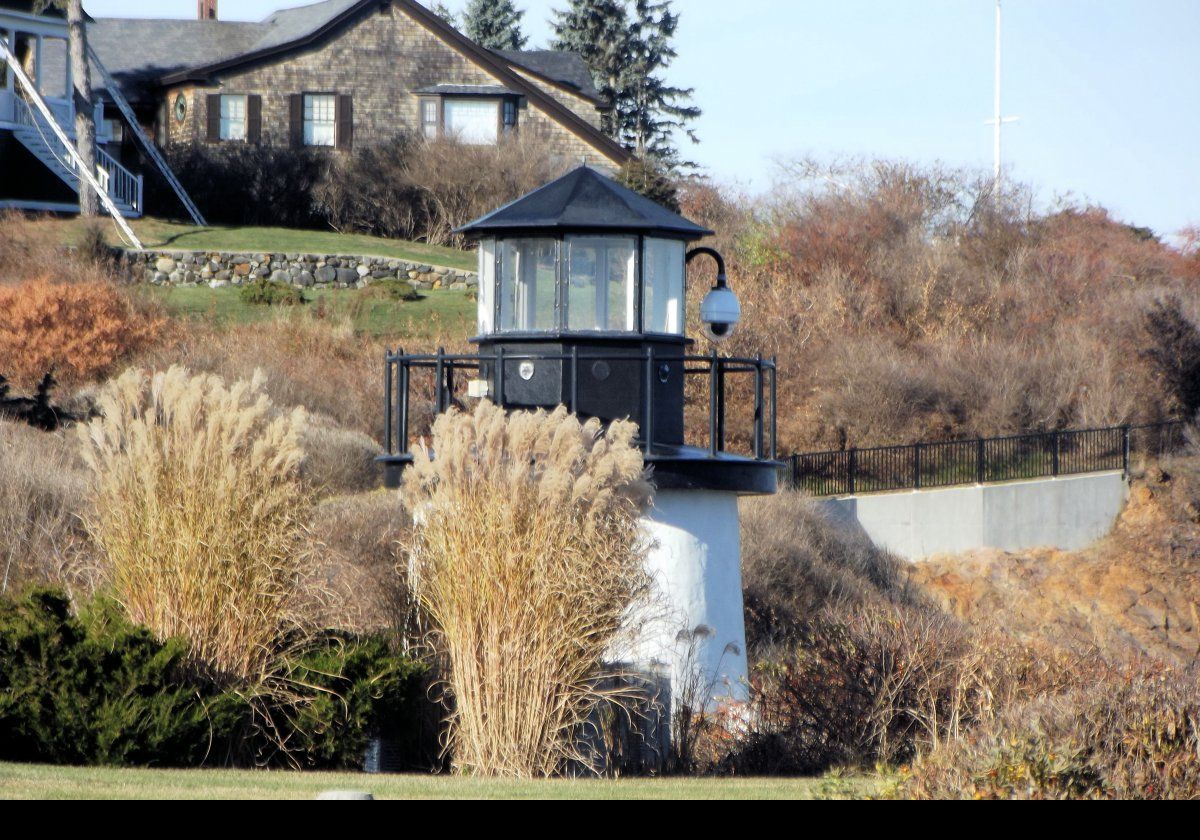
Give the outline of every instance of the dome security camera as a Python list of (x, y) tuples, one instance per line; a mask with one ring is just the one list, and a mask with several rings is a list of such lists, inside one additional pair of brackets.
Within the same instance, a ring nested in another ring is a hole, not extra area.
[(741, 311), (740, 304), (735, 294), (726, 285), (719, 285), (711, 289), (701, 303), (700, 316), (705, 325), (706, 335), (715, 342), (721, 342), (729, 337), (740, 318)]

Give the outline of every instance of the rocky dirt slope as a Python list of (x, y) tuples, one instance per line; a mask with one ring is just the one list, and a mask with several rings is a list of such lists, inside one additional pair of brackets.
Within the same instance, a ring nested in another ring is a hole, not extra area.
[(913, 581), (952, 612), (972, 624), (994, 623), (1025, 641), (1045, 642), (1079, 652), (1095, 651), (1111, 661), (1127, 661), (1151, 657), (1182, 666), (1200, 659), (1200, 457), (1174, 459), (1135, 478), (1128, 507), (1111, 536), (1081, 552), (1038, 550), (1018, 554), (990, 551), (936, 559), (909, 568)]

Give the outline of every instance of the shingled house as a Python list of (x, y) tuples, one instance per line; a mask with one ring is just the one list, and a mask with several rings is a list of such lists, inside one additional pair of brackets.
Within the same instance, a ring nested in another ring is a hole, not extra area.
[[(260, 22), (219, 21), (216, 0), (198, 0), (197, 20), (95, 19), (88, 24), (89, 42), (143, 126), (162, 147), (248, 143), (341, 150), (388, 141), (404, 131), (432, 138), (453, 136), (466, 143), (496, 144), (505, 136), (528, 133), (542, 137), (564, 159), (610, 169), (620, 166), (629, 154), (599, 129), (606, 104), (596, 91), (586, 65), (578, 55), (552, 51), (492, 51), (479, 46), (414, 0), (330, 0), (276, 12)], [(138, 159), (131, 139), (100, 73), (93, 71), (93, 84), (105, 104), (101, 134), (107, 154), (129, 167)], [(45, 80), (65, 78), (65, 49), (40, 51), (38, 71)]]
[(218, 21), (216, 0), (199, 0), (198, 20), (97, 19), (89, 27), (89, 41), (145, 124), (153, 125), (159, 145), (243, 143), (343, 148), (386, 141), (402, 131), (420, 132), (427, 137), (455, 136), (467, 143), (494, 143), (509, 132), (532, 132), (543, 136), (564, 156), (610, 166), (624, 162), (627, 153), (598, 129), (604, 102), (596, 92), (586, 66), (578, 55), (548, 51), (497, 52), (483, 49), (413, 0), (331, 0), (277, 12), (258, 23)]

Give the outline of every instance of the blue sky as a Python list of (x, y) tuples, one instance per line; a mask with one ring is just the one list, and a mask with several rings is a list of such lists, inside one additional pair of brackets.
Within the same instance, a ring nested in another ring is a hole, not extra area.
[[(982, 122), (992, 114), (993, 0), (674, 0), (682, 17), (671, 81), (694, 88), (705, 113), (696, 126), (702, 144), (687, 151), (714, 177), (755, 191), (770, 185), (774, 159), (809, 154), (822, 158), (862, 154), (991, 169), (991, 132)], [(1034, 184), (1044, 204), (1065, 195), (1106, 205), (1119, 217), (1166, 234), (1200, 221), (1200, 0), (1005, 0), (1004, 111), (1022, 119), (1005, 129), (1005, 164), (1011, 177)], [(89, 13), (98, 16), (192, 17), (196, 0), (84, 0)], [(550, 10), (564, 0), (518, 0), (533, 47), (548, 42)], [(260, 19), (276, 8), (305, 4), (294, 0), (222, 0), (222, 19)], [(466, 0), (449, 0), (451, 9), (462, 8)]]

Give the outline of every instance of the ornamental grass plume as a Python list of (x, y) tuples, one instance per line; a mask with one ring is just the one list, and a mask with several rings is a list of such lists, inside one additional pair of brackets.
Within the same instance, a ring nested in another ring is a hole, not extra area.
[(104, 388), (98, 402), (100, 416), (79, 429), (86, 461), (93, 471), (94, 510), (85, 523), (100, 550), (108, 582), (133, 621), (145, 625), (159, 638), (184, 637), (190, 644), (191, 666), (218, 685), (257, 686), (277, 671), (282, 651), (297, 638), (303, 525), (309, 501), (298, 477), (303, 453), (299, 445), (305, 418), (302, 408), (276, 417), (260, 376), (228, 386), (216, 375), (193, 375), (177, 365), (164, 372), (150, 373), (132, 368)]
[(610, 701), (623, 708), (632, 700), (606, 681), (604, 658), (616, 644), (629, 613), (648, 596), (650, 581), (643, 567), (644, 542), (638, 522), (652, 496), (640, 451), (633, 443), (636, 425), (622, 420), (603, 428), (595, 418), (583, 423), (565, 410), (509, 413), (484, 401), (470, 414), (452, 411), (437, 418), (432, 431), (432, 449), (419, 446), (404, 481), (402, 496), (415, 521), (408, 553), (413, 588), (432, 625), (435, 644), (448, 661), (446, 687), (452, 699), (447, 746), (458, 769), (482, 775), (549, 776), (576, 762), (587, 763), (585, 729), (599, 702)]

